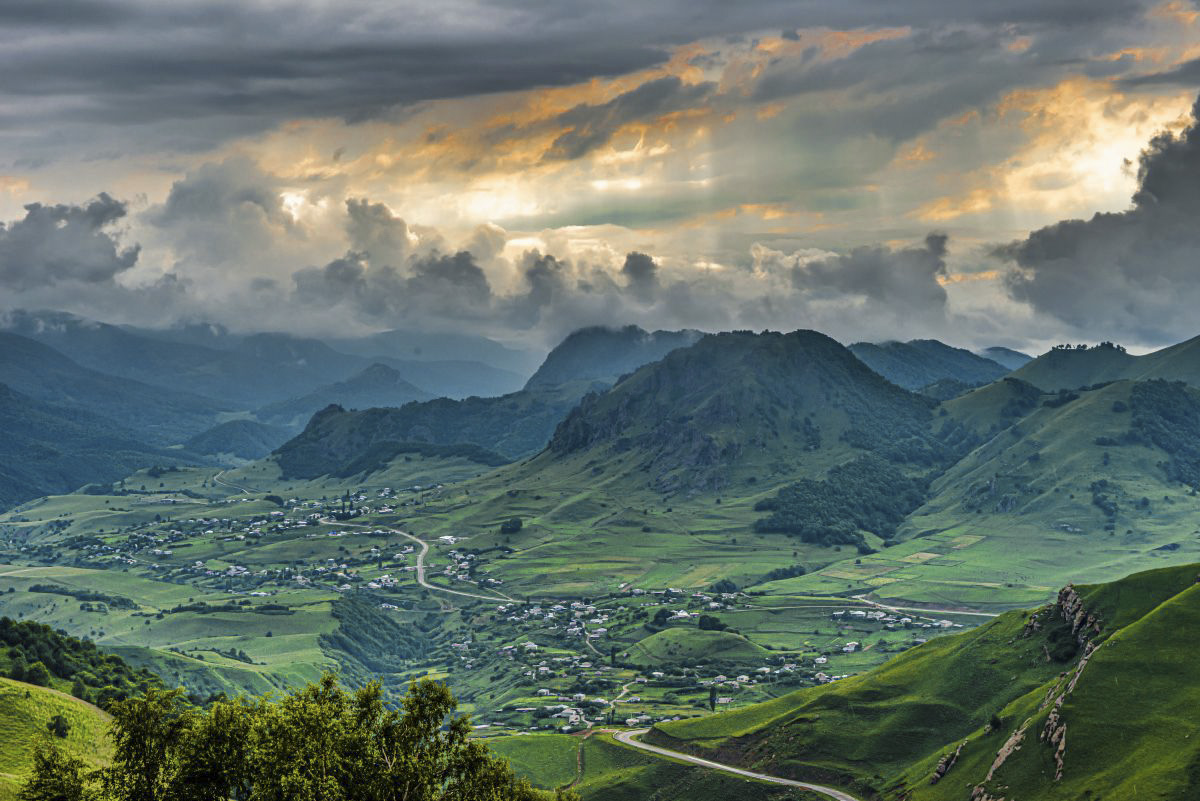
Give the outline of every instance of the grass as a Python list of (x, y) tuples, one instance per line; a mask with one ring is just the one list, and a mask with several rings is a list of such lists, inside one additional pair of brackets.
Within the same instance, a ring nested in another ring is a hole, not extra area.
[(507, 759), (518, 774), (526, 777), (537, 786), (546, 789), (552, 789), (573, 783), (577, 777), (577, 755), (582, 742), (579, 737), (563, 734), (531, 734), (490, 738), (485, 742), (493, 752)]
[(768, 652), (740, 635), (724, 631), (707, 631), (689, 627), (671, 627), (655, 633), (641, 640), (628, 649), (630, 662), (641, 665), (690, 664), (699, 661), (738, 661), (747, 662), (761, 660)]
[[(1054, 783), (1053, 749), (1038, 741), (1050, 708), (1043, 701), (1063, 692), (1080, 656), (1058, 651), (1056, 643), (1072, 639), (1069, 624), (1043, 611), (1038, 631), (1027, 630), (1028, 614), (1016, 610), (974, 630), (917, 647), (866, 674), (716, 716), (659, 724), (648, 737), (662, 745), (709, 754), (768, 772), (835, 783), (869, 793), (916, 799), (961, 799), (964, 781), (981, 784), (999, 748), (1014, 730), (1027, 726), (1026, 745), (1007, 761), (989, 786), (1021, 798), (1185, 798), (1200, 786), (1200, 743), (1190, 711), (1200, 699), (1200, 673), (1196, 672), (1191, 641), (1200, 623), (1200, 564), (1134, 575), (1116, 583), (1079, 588), (1086, 608), (1102, 620), (1101, 644), (1060, 709), (1068, 729), (1064, 779)], [(931, 785), (928, 779), (939, 758), (966, 742), (953, 774), (943, 782)], [(997, 731), (988, 724), (993, 714), (1002, 722)], [(1051, 653), (1062, 654), (1063, 662), (1049, 659)]]
[(55, 715), (63, 715), (70, 727), (66, 739), (52, 738), (55, 743), (74, 755), (97, 767), (104, 765), (112, 751), (106, 733), (109, 717), (96, 707), (56, 691), (0, 677), (0, 800), (16, 799), (16, 793), (31, 769), (33, 748), (40, 737), (48, 736), (46, 725)]

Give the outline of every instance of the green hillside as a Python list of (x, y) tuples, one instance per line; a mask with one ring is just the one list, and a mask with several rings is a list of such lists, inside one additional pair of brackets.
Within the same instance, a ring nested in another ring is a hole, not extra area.
[[(257, 411), (255, 416), (264, 421), (296, 430), (304, 426), (314, 413), (335, 403), (346, 408), (400, 407), (410, 402), (430, 400), (434, 396), (404, 379), (400, 372), (388, 366), (376, 363), (345, 380), (321, 386), (300, 397), (267, 405)], [(256, 455), (261, 457), (283, 441), (282, 440), (270, 449)]]
[[(49, 738), (68, 753), (94, 767), (100, 767), (106, 763), (112, 747), (106, 733), (109, 717), (97, 707), (55, 690), (0, 677), (0, 801), (15, 799), (18, 791), (31, 770), (34, 745), (42, 738)], [(67, 723), (66, 736), (61, 738), (50, 735), (47, 725), (57, 716), (62, 716)]]
[(193, 394), (111, 375), (82, 366), (61, 353), (37, 341), (11, 333), (0, 332), (0, 382), (24, 395), (55, 406), (105, 418), (114, 424), (136, 432), (138, 439), (158, 445), (172, 445), (211, 426), (222, 412), (230, 408), (228, 404)]
[(1103, 343), (1095, 347), (1067, 346), (1055, 348), (1014, 371), (1014, 376), (1037, 386), (1046, 391), (1077, 388), (1123, 379), (1139, 380), (1160, 379), (1184, 382), (1192, 386), (1200, 386), (1200, 336), (1144, 355), (1134, 355), (1111, 343)]
[(0, 429), (5, 433), (0, 439), (0, 509), (43, 495), (73, 491), (86, 484), (113, 482), (138, 469), (156, 464), (194, 464), (200, 459), (186, 451), (172, 450), (148, 444), (132, 431), (92, 412), (36, 400), (0, 383)]
[(934, 340), (913, 340), (908, 342), (856, 343), (849, 346), (849, 350), (873, 370), (897, 385), (913, 391), (945, 381), (951, 381), (970, 386), (975, 386), (993, 381), (1007, 374), (1010, 369), (989, 358)]
[[(671, 352), (662, 361), (639, 369), (606, 393), (587, 397), (559, 426), (546, 451), (533, 464), (547, 471), (563, 459), (585, 454), (589, 460), (635, 460), (640, 480), (661, 492), (721, 490), (749, 477), (816, 474), (862, 450), (873, 450), (895, 461), (931, 465), (944, 458), (946, 447), (934, 431), (931, 411), (933, 402), (899, 388), (877, 375), (834, 340), (810, 330), (785, 334), (726, 333), (706, 336), (693, 346)], [(805, 461), (817, 469), (805, 470)]]
[(1120, 798), (1184, 799), (1200, 791), (1200, 743), (1190, 711), (1200, 700), (1200, 681), (1191, 644), (1200, 621), (1200, 565), (1193, 564), (1137, 574), (1107, 585), (1067, 586), (1054, 603), (1036, 610), (1010, 612), (973, 631), (927, 643), (870, 672), (725, 714), (658, 725), (647, 738), (662, 745), (707, 754), (779, 775), (826, 780), (869, 794), (908, 799), (1017, 798), (1059, 799)]
[(586, 801), (729, 801), (822, 801), (826, 797), (802, 791), (750, 780), (650, 755), (619, 743), (601, 732), (587, 737), (561, 734), (537, 734), (488, 738), (487, 745), (494, 753), (508, 760), (516, 773), (529, 779), (535, 786), (549, 789), (569, 785)]
[(628, 661), (641, 665), (691, 664), (699, 660), (722, 662), (745, 663), (763, 658), (767, 653), (764, 649), (736, 633), (723, 631), (708, 631), (691, 628), (668, 628), (642, 639), (628, 649)]
[(231, 455), (239, 459), (247, 460), (260, 458), (266, 455), (288, 439), (289, 433), (286, 429), (252, 420), (238, 419), (221, 423), (191, 438), (185, 443), (185, 447), (192, 452), (210, 455)]
[(578, 381), (602, 381), (610, 384), (616, 382), (619, 377), (649, 363), (657, 361), (673, 350), (693, 344), (702, 335), (695, 331), (660, 331), (648, 332), (636, 326), (627, 326), (620, 329), (597, 327), (580, 329), (573, 332), (550, 352), (543, 363), (526, 384), (526, 389), (547, 388)]

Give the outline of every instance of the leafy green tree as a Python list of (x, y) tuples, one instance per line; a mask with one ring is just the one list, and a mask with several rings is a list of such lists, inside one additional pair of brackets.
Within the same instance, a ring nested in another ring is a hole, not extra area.
[(169, 801), (168, 788), (177, 757), (176, 749), (192, 714), (185, 709), (182, 689), (167, 691), (151, 688), (142, 696), (111, 703), (109, 710), (113, 717), (111, 733), (114, 744), (113, 765), (101, 774), (106, 795), (115, 801)]
[(96, 797), (88, 782), (88, 768), (84, 762), (68, 755), (48, 741), (36, 743), (33, 754), (33, 773), (30, 779), (20, 790), (17, 797), (21, 801), (91, 801)]
[[(180, 690), (167, 692), (151, 687), (145, 695), (112, 704), (113, 764), (93, 779), (81, 770), (65, 770), (66, 783), (53, 783), (65, 757), (47, 750), (26, 787), (21, 801), (226, 801), (478, 801), (539, 801), (547, 796), (513, 774), (507, 763), (493, 756), (483, 743), (471, 739), (469, 718), (454, 715), (457, 703), (446, 686), (429, 680), (414, 682), (398, 706), (385, 700), (378, 682), (348, 694), (331, 674), (289, 696), (215, 701), (207, 710), (187, 706)], [(579, 801), (574, 793), (557, 793), (559, 801)]]
[(41, 686), (45, 686), (49, 684), (51, 675), (47, 667), (40, 661), (36, 661), (29, 666), (25, 673), (24, 680), (29, 683)]

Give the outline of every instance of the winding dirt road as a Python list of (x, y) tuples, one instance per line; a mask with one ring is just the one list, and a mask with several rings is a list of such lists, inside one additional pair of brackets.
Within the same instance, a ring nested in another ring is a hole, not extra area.
[[(383, 528), (382, 530), (407, 538), (420, 546), (416, 564), (417, 583), (428, 590), (497, 603), (510, 603), (516, 600), (501, 593), (497, 593), (498, 597), (478, 594), (454, 590), (430, 584), (425, 577), (425, 559), (429, 550), (428, 543), (407, 532), (392, 528)], [(379, 527), (333, 521), (326, 518), (321, 520), (322, 524), (335, 526), (373, 530)]]
[(634, 738), (646, 733), (650, 729), (641, 729), (614, 733), (615, 739), (624, 744), (659, 755), (687, 762), (711, 769), (771, 783), (801, 788), (827, 796), (838, 801), (861, 801), (855, 797), (835, 788), (767, 775), (720, 763), (683, 753), (644, 743)]
[(251, 490), (222, 480), (220, 477), (226, 472), (226, 470), (222, 470), (213, 477), (212, 481), (217, 484), (234, 489), (247, 494), (255, 494)]

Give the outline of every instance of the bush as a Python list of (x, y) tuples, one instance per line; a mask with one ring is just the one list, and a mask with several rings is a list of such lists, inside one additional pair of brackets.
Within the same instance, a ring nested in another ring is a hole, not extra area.
[(63, 715), (55, 715), (47, 724), (47, 728), (50, 733), (57, 738), (64, 739), (68, 736), (70, 729), (69, 723)]

